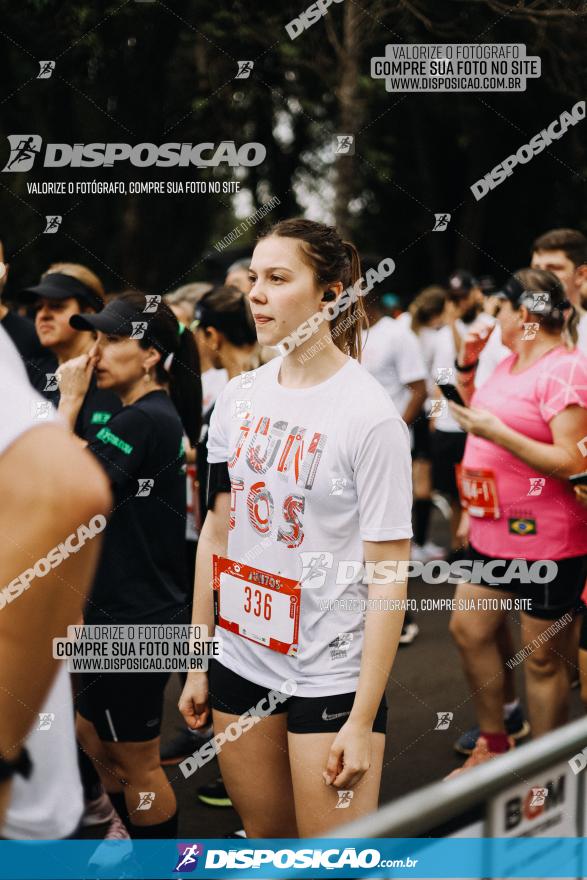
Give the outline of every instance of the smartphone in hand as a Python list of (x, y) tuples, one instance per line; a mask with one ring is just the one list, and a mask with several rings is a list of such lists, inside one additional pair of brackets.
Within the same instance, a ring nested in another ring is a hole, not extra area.
[(468, 406), (463, 400), (460, 394), (455, 385), (451, 384), (439, 384), (438, 386), (445, 398), (461, 406)]

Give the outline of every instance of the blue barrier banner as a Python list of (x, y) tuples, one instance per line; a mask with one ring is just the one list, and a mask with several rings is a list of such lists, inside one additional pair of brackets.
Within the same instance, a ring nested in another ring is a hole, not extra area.
[(583, 864), (587, 865), (587, 838), (527, 838), (507, 839), (485, 838), (441, 839), (299, 839), (241, 840), (225, 838), (193, 841), (97, 841), (93, 840), (26, 842), (0, 841), (0, 880), (152, 880), (167, 878), (273, 878), (370, 878), (495, 878), (584, 878)]

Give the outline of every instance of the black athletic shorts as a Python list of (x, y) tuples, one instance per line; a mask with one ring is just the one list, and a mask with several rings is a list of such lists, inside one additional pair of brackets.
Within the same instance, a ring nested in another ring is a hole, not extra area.
[(433, 485), (436, 490), (454, 499), (459, 498), (455, 472), (455, 465), (460, 463), (463, 458), (467, 436), (466, 432), (442, 431), (437, 429), (431, 433)]
[(143, 742), (159, 737), (163, 711), (164, 690), (171, 673), (152, 673), (142, 672), (118, 673), (100, 674), (85, 673), (76, 675), (76, 684), (77, 690), (76, 707), (82, 717), (93, 723), (101, 740), (108, 742)]
[[(514, 593), (521, 598), (532, 600), (531, 609), (523, 611), (531, 617), (548, 620), (554, 620), (568, 612), (576, 612), (581, 606), (580, 596), (584, 588), (587, 575), (587, 555), (555, 560), (558, 567), (557, 575), (551, 582), (542, 584), (523, 583), (514, 577), (509, 584), (483, 581), (480, 585)], [(492, 561), (495, 557), (486, 556), (470, 545), (468, 558), (485, 562)], [(528, 567), (536, 560), (526, 560)]]
[(412, 460), (418, 459), (431, 460), (432, 455), (431, 448), (430, 430), (429, 419), (426, 418), (424, 411), (421, 411), (412, 424), (413, 438)]
[[(330, 696), (310, 698), (290, 696), (283, 702), (276, 705), (272, 714), (280, 714), (287, 713), (287, 730), (293, 733), (309, 733), (338, 732), (350, 715), (355, 696), (355, 692)], [(269, 694), (270, 689), (253, 683), (228, 669), (218, 662), (211, 659), (209, 669), (209, 697), (211, 707), (217, 711), (240, 716), (253, 708)], [(385, 733), (388, 712), (386, 699), (384, 695), (379, 706), (373, 725), (373, 732)]]

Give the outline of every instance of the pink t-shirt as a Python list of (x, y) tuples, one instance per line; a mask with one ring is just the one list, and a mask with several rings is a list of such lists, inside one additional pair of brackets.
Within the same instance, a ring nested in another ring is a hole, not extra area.
[[(587, 553), (587, 511), (575, 498), (571, 484), (566, 480), (536, 472), (520, 459), (494, 442), (469, 434), (462, 467), (491, 469), (495, 475), (500, 514), (498, 519), (470, 518), (470, 542), (477, 551), (495, 558), (562, 559)], [(517, 359), (514, 353), (501, 362), (490, 377), (474, 394), (471, 405), (495, 413), (508, 427), (542, 443), (552, 443), (552, 434), (549, 426), (550, 420), (568, 406), (575, 405), (587, 407), (587, 357), (577, 350), (571, 351), (561, 346), (548, 352), (529, 368), (519, 373), (510, 372)]]

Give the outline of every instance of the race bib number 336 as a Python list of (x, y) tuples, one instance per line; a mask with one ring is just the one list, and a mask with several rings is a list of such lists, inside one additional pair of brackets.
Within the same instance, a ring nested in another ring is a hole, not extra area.
[(213, 559), (213, 585), (215, 592), (215, 601), (217, 625), (250, 640), (284, 654), (293, 655), (297, 654), (301, 592), (299, 582), (215, 555)]

